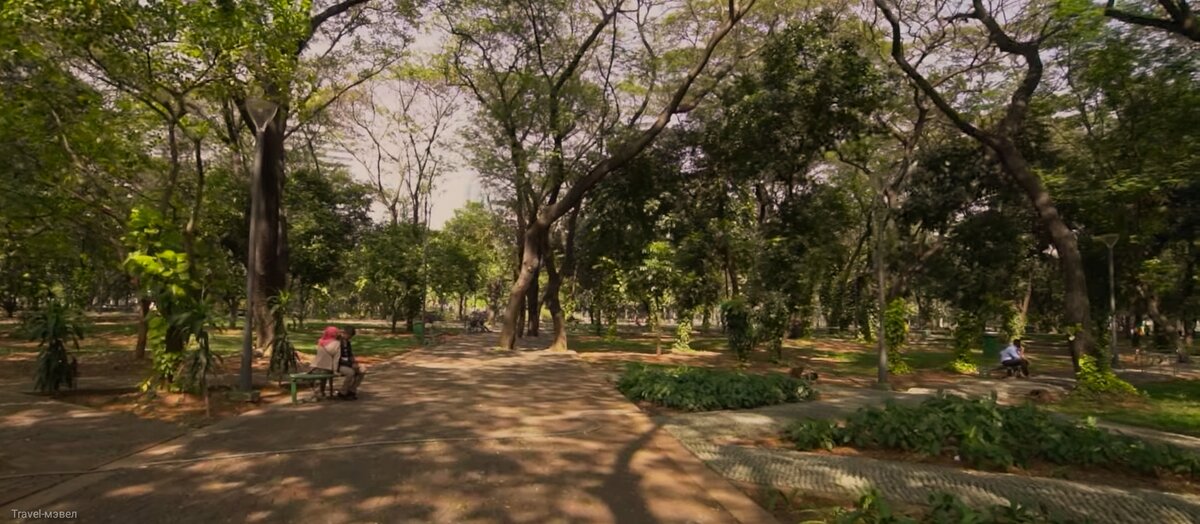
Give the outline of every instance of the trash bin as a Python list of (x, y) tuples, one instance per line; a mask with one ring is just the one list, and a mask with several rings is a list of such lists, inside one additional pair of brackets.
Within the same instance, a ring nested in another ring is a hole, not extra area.
[(425, 337), (424, 336), (424, 322), (420, 320), (416, 320), (413, 324), (413, 328), (412, 332), (415, 338), (420, 344), (424, 344)]
[(1001, 349), (1002, 349), (998, 335), (985, 333), (982, 337), (982, 344), (983, 360), (984, 366), (992, 365), (998, 362)]

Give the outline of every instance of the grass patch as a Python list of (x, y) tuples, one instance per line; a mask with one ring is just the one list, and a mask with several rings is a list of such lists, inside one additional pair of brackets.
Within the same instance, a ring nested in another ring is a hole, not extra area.
[(802, 449), (832, 448), (838, 446), (872, 449), (898, 450), (928, 456), (954, 457), (972, 468), (1004, 470), (1017, 466), (1027, 467), (1036, 461), (1069, 466), (1097, 467), (1117, 471), (1132, 471), (1152, 477), (1167, 473), (1200, 479), (1200, 456), (1178, 448), (1111, 433), (1086, 423), (1063, 421), (1034, 406), (999, 406), (995, 398), (969, 399), (954, 396), (940, 395), (913, 407), (889, 403), (885, 408), (864, 408), (852, 415), (841, 425), (825, 420), (808, 419), (795, 423), (785, 431), (785, 437)]
[(1072, 396), (1050, 407), (1055, 411), (1076, 416), (1093, 416), (1106, 421), (1200, 437), (1200, 381), (1173, 380), (1147, 384), (1140, 386), (1145, 396), (1121, 400), (1084, 398)]
[(628, 363), (619, 381), (618, 389), (632, 401), (647, 401), (656, 405), (690, 411), (704, 411), (722, 409), (746, 409), (769, 405), (810, 400), (816, 397), (816, 392), (809, 382), (778, 373), (759, 375), (727, 370), (681, 366), (665, 366)]
[[(407, 351), (420, 346), (412, 335), (404, 332), (392, 334), (389, 328), (381, 324), (361, 321), (335, 321), (316, 320), (308, 322), (303, 328), (289, 327), (289, 337), (299, 351), (309, 354), (313, 353), (316, 341), (327, 324), (341, 327), (354, 326), (360, 331), (354, 343), (355, 354), (362, 356), (388, 356)], [(79, 350), (72, 349), (70, 354), (100, 354), (133, 351), (136, 340), (136, 325), (132, 318), (122, 321), (103, 320), (86, 324)], [(219, 327), (210, 330), (210, 348), (216, 354), (226, 356), (239, 354), (242, 346), (242, 330), (240, 326), (229, 327), (225, 322)], [(10, 354), (36, 351), (35, 343), (30, 343), (18, 325), (14, 324), (10, 330), (0, 334), (0, 354)], [(434, 326), (426, 332), (428, 338), (438, 333), (462, 331), (458, 328)]]

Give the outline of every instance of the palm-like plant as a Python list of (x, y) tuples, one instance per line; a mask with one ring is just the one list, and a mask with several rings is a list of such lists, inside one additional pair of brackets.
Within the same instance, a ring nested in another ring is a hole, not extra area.
[(286, 326), (283, 321), (291, 301), (291, 293), (282, 290), (278, 297), (273, 297), (270, 309), (275, 321), (275, 332), (272, 341), (270, 361), (267, 375), (281, 380), (289, 374), (298, 371), (299, 365), (294, 345), (290, 341)]
[(46, 392), (56, 392), (64, 386), (74, 389), (78, 374), (76, 360), (68, 355), (67, 345), (72, 343), (77, 350), (79, 340), (83, 338), (83, 321), (80, 313), (58, 300), (52, 299), (47, 304), (46, 308), (35, 313), (27, 319), (26, 328), (31, 339), (39, 340), (39, 352), (34, 386), (37, 391)]

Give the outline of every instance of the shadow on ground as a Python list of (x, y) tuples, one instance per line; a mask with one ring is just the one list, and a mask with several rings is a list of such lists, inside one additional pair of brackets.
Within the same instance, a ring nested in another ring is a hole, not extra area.
[[(701, 464), (573, 356), (534, 351), (493, 351), (483, 348), (492, 338), (456, 337), (447, 344), (374, 367), (356, 402), (328, 402), (274, 407), (217, 424), (122, 462), (126, 469), (75, 478), (4, 508), (71, 510), (88, 522), (198, 522), (221, 521), (268, 522), (730, 522), (738, 520), (711, 492), (719, 491), (690, 472), (679, 457)], [(767, 515), (743, 497), (756, 511), (754, 521)], [(32, 419), (35, 431), (53, 432)]]

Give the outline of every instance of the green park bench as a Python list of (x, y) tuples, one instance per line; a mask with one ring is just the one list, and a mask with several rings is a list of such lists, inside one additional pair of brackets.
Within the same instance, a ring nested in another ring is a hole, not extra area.
[(339, 375), (324, 373), (293, 373), (288, 375), (290, 382), (291, 401), (294, 404), (298, 403), (297, 394), (299, 383), (307, 383), (318, 382), (319, 392), (320, 396), (332, 396), (334, 392), (333, 380)]
[[(297, 404), (298, 400), (297, 396), (299, 383), (304, 383), (319, 382), (319, 395), (323, 397), (332, 397), (335, 391), (334, 384), (334, 379), (341, 377), (343, 375), (322, 373), (294, 373), (289, 375), (291, 399), (293, 404)], [(364, 377), (369, 373), (365, 372), (361, 373)]]

